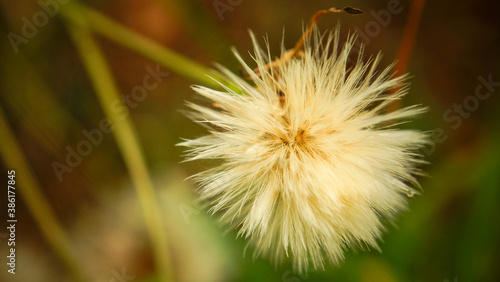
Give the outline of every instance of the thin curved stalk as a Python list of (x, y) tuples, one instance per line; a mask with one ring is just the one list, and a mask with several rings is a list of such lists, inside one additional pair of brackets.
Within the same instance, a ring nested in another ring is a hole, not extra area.
[(217, 72), (211, 69), (205, 67), (190, 59), (167, 48), (156, 42), (117, 23), (98, 12), (88, 7), (74, 1), (61, 8), (61, 14), (71, 22), (85, 25), (92, 31), (102, 35), (111, 40), (142, 55), (147, 58), (159, 63), (170, 70), (182, 76), (186, 77), (206, 86), (217, 88), (221, 87), (217, 81), (223, 81), (236, 91), (239, 88), (228, 82)]
[(146, 164), (137, 135), (130, 118), (121, 116), (118, 112), (112, 110), (112, 103), (121, 103), (121, 107), (126, 107), (120, 98), (120, 95), (105, 59), (99, 47), (86, 27), (68, 22), (67, 26), (92, 83), (95, 89), (102, 108), (105, 114), (115, 128), (113, 133), (135, 187), (139, 202), (150, 238), (157, 271), (160, 277), (160, 281), (172, 281), (172, 269), (170, 265), (169, 249), (168, 243), (160, 208), (152, 182), (148, 172)]
[(410, 13), (403, 33), (403, 37), (400, 45), (397, 57), (398, 61), (395, 66), (395, 69), (401, 74), (406, 72), (408, 65), (409, 59), (416, 41), (417, 34), (423, 11), (425, 4), (426, 0), (414, 0), (411, 4), (410, 9)]
[(2, 109), (0, 107), (0, 134), (2, 137), (0, 144), (0, 153), (7, 167), (15, 171), (16, 191), (20, 194), (39, 229), (44, 237), (76, 281), (91, 281), (80, 268), (76, 253), (71, 247), (69, 239), (51, 207), (48, 200), (42, 192), (40, 186), (34, 176), (18, 143), (16, 142), (15, 137), (8, 124)]
[[(399, 48), (397, 56), (397, 61), (395, 66), (395, 70), (399, 75), (403, 75), (407, 70), (410, 57), (416, 40), (418, 29), (425, 4), (426, 0), (415, 0), (411, 3), (409, 15), (405, 26), (402, 39)], [(395, 100), (387, 109), (387, 111), (390, 112), (401, 108), (401, 100)], [(396, 93), (399, 89), (392, 89), (392, 94)]]

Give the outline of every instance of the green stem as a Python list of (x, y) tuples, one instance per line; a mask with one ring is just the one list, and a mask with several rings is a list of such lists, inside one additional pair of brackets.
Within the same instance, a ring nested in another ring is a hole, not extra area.
[(217, 72), (211, 69), (205, 67), (143, 36), (109, 19), (100, 13), (88, 7), (74, 1), (62, 7), (61, 11), (62, 15), (72, 22), (85, 25), (91, 30), (100, 34), (150, 59), (159, 63), (170, 70), (204, 85), (212, 87), (219, 88), (219, 84), (214, 79), (223, 82), (236, 90), (239, 88), (229, 82)]
[(97, 93), (101, 105), (105, 114), (115, 128), (113, 133), (131, 177), (134, 184), (150, 239), (157, 269), (160, 276), (160, 281), (172, 281), (172, 270), (170, 266), (170, 261), (168, 243), (159, 205), (153, 185), (149, 175), (136, 132), (129, 117), (124, 117), (112, 109), (112, 104), (117, 103), (122, 107), (126, 107), (122, 101), (118, 90), (115, 84), (108, 66), (102, 53), (89, 31), (86, 27), (78, 24), (67, 23), (68, 28), (92, 83)]
[(48, 243), (68, 269), (71, 275), (78, 281), (91, 281), (80, 269), (76, 253), (72, 250), (70, 242), (64, 230), (59, 222), (46, 197), (42, 194), (40, 186), (33, 175), (22, 152), (8, 124), (2, 109), (0, 107), (0, 135), (3, 139), (0, 143), (0, 153), (6, 165), (11, 169), (15, 170), (15, 180), (20, 185), (15, 186), (26, 203), (27, 207)]
[(239, 67), (237, 60), (233, 60), (233, 56), (227, 56), (229, 50), (228, 46), (232, 45), (226, 34), (221, 30), (219, 20), (213, 17), (206, 12), (204, 5), (200, 5), (199, 0), (185, 0), (181, 1), (175, 0), (156, 0), (169, 10), (169, 15), (175, 15), (176, 19), (181, 22), (182, 26), (190, 33), (195, 43), (203, 47), (203, 51), (214, 59), (219, 63), (226, 66), (231, 65), (235, 67)]

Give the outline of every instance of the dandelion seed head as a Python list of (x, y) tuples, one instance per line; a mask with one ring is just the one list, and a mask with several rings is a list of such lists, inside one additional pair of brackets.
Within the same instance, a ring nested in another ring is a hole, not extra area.
[[(250, 83), (221, 67), (221, 72), (238, 87), (240, 94), (227, 87), (223, 92), (195, 85), (194, 91), (214, 102), (213, 107), (187, 103), (191, 110), (189, 116), (209, 129), (209, 135), (180, 143), (187, 148), (187, 160), (210, 159), (220, 160), (220, 164), (194, 176), (200, 188), (201, 197), (209, 201), (213, 213), (220, 213), (223, 221), (233, 228), (253, 246), (255, 256), (263, 255), (268, 256), (278, 263), (288, 256), (296, 271), (304, 272), (311, 268), (322, 268), (327, 261), (336, 265), (343, 261), (345, 251), (350, 248), (378, 248), (377, 242), (384, 230), (384, 222), (392, 220), (394, 215), (406, 208), (408, 196), (416, 192), (418, 165), (423, 162), (418, 150), (426, 143), (426, 135), (420, 131), (398, 129), (397, 125), (425, 111), (423, 107), (413, 106), (389, 112), (385, 111), (388, 105), (406, 94), (405, 76), (393, 77), (390, 67), (377, 72), (379, 57), (362, 62), (362, 53), (350, 69), (348, 63), (354, 40), (352, 35), (341, 48), (338, 31), (321, 35), (315, 27), (312, 35), (306, 39), (303, 52), (298, 56), (287, 58), (284, 50), (282, 56), (286, 61), (268, 69), (268, 64), (273, 61), (270, 50), (263, 51), (251, 33), (255, 49), (254, 56), (258, 71), (253, 71), (235, 50), (236, 56), (251, 79)], [(396, 93), (389, 94), (390, 89), (397, 89)]]

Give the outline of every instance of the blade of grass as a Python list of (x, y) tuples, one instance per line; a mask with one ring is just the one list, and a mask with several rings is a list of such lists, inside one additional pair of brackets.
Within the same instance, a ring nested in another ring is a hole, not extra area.
[(235, 85), (228, 81), (216, 71), (205, 67), (141, 35), (115, 22), (98, 12), (90, 8), (75, 1), (72, 1), (61, 8), (61, 14), (71, 22), (86, 25), (90, 30), (95, 32), (154, 61), (174, 72), (209, 87), (221, 88), (217, 81), (223, 82), (235, 91), (239, 89)]
[(239, 65), (236, 60), (232, 60), (233, 57), (227, 56), (229, 50), (229, 46), (233, 45), (226, 34), (222, 31), (221, 27), (222, 21), (219, 19), (215, 20), (206, 9), (205, 5), (200, 5), (199, 0), (185, 0), (181, 1), (173, 0), (156, 0), (169, 10), (170, 14), (175, 14), (190, 34), (195, 42), (200, 46), (204, 46), (202, 51), (206, 52), (220, 64), (237, 68)]
[(76, 253), (72, 250), (70, 242), (64, 230), (59, 222), (46, 197), (44, 196), (38, 183), (30, 169), (19, 145), (16, 141), (14, 135), (9, 126), (3, 111), (0, 106), (0, 134), (2, 137), (2, 142), (0, 142), (0, 153), (7, 167), (16, 171), (17, 189), (25, 202), (27, 207), (48, 243), (67, 268), (76, 281), (91, 281), (80, 268)]
[[(44, 149), (52, 155), (62, 159), (64, 158), (64, 152), (59, 148), (63, 148), (65, 144), (65, 129), (72, 128), (80, 126), (75, 118), (56, 100), (54, 95), (31, 63), (25, 57), (23, 53), (16, 54), (4, 52), (7, 55), (3, 57), (3, 63), (0, 67), (1, 78), (5, 94), (3, 97), (8, 108), (12, 110), (12, 114), (21, 122), (23, 128), (33, 136)], [(22, 83), (18, 78), (29, 77), (30, 83)], [(6, 51), (9, 46), (2, 46), (2, 51)]]
[(125, 106), (120, 98), (119, 92), (103, 55), (99, 47), (86, 27), (68, 22), (67, 26), (92, 83), (95, 89), (104, 112), (107, 117), (115, 127), (113, 133), (131, 177), (134, 184), (151, 242), (152, 248), (157, 270), (159, 273), (160, 281), (172, 281), (172, 270), (170, 266), (170, 261), (167, 238), (162, 219), (161, 213), (154, 188), (149, 175), (138, 138), (130, 118), (124, 118), (112, 109), (112, 104), (118, 102), (123, 108)]

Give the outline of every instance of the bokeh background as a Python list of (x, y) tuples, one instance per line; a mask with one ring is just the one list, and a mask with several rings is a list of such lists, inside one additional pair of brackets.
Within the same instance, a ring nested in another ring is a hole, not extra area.
[[(500, 5), (498, 1), (427, 1), (415, 0), (361, 1), (167, 0), (53, 1), (2, 0), (0, 18), (1, 37), (0, 88), (0, 106), (5, 126), (1, 126), (2, 158), (0, 169), (3, 178), (0, 217), (0, 281), (76, 281), (78, 272), (91, 281), (157, 281), (161, 275), (154, 261), (156, 246), (150, 239), (135, 186), (144, 186), (146, 182), (135, 182), (120, 142), (112, 133), (102, 133), (102, 140), (91, 147), (87, 155), (58, 177), (53, 163), (67, 164), (67, 155), (89, 137), (84, 132), (94, 132), (106, 116), (95, 82), (105, 83), (101, 90), (112, 89), (106, 83), (114, 83), (121, 97), (128, 97), (144, 84), (144, 78), (152, 72), (158, 73), (157, 80), (124, 116), (134, 128), (155, 194), (158, 209), (154, 216), (165, 226), (168, 247), (158, 252), (168, 252), (176, 281), (500, 281), (500, 219), (500, 126), (499, 102), (500, 84)], [(411, 72), (411, 91), (402, 104), (422, 104), (430, 108), (428, 114), (405, 126), (432, 132), (434, 144), (423, 150), (430, 165), (423, 167), (429, 176), (420, 179), (424, 192), (408, 201), (410, 209), (397, 217), (396, 225), (389, 225), (380, 246), (382, 251), (368, 250), (348, 251), (342, 266), (298, 275), (287, 262), (276, 268), (265, 258), (252, 259), (252, 248), (245, 249), (245, 240), (236, 238), (236, 231), (227, 231), (196, 202), (196, 188), (186, 177), (205, 168), (204, 163), (181, 163), (183, 149), (175, 146), (182, 138), (193, 138), (205, 134), (205, 130), (182, 116), (185, 100), (199, 101), (189, 85), (206, 82), (178, 73), (186, 66), (152, 49), (141, 49), (143, 42), (131, 36), (120, 42), (113, 36), (124, 37), (111, 26), (112, 33), (98, 32), (109, 27), (76, 3), (82, 4), (134, 34), (211, 69), (216, 61), (237, 73), (240, 67), (229, 49), (233, 45), (249, 60), (248, 50), (252, 49), (248, 29), (252, 29), (263, 44), (267, 34), (272, 52), (278, 57), (283, 33), (285, 46), (291, 48), (300, 36), (304, 25), (317, 10), (333, 7), (353, 6), (364, 10), (363, 16), (327, 15), (319, 21), (321, 30), (331, 29), (340, 21), (343, 37), (356, 30), (362, 32), (367, 55), (383, 52), (382, 66), (399, 59), (398, 70)], [(16, 200), (16, 275), (7, 274), (7, 172), (16, 168), (17, 191)], [(31, 206), (44, 204), (52, 211), (69, 244), (68, 250), (75, 269), (53, 248), (59, 241), (51, 226), (45, 215), (36, 217)], [(83, 58), (99, 58), (94, 49), (84, 47), (89, 37), (79, 36), (78, 25), (86, 22), (95, 23), (89, 29), (113, 77), (109, 79), (97, 59), (85, 66)], [(59, 8), (45, 20), (32, 18), (49, 2), (55, 2)], [(35, 32), (25, 27), (36, 20)], [(97, 70), (92, 80), (89, 74), (89, 66)]]

